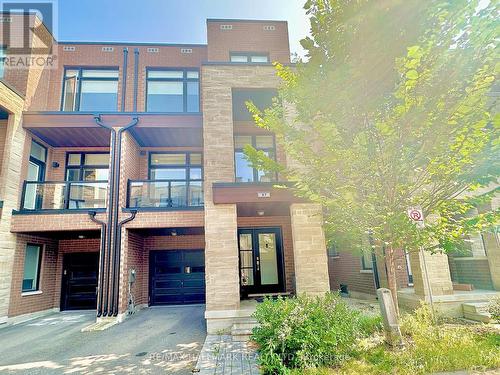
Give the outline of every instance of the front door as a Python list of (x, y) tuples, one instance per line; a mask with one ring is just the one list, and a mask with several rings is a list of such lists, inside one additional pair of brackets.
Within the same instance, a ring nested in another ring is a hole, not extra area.
[(97, 302), (98, 269), (99, 257), (99, 252), (88, 252), (84, 253), (75, 253), (65, 254), (63, 260), (63, 273), (62, 282), (61, 305), (61, 310), (90, 309), (95, 309)]
[(285, 290), (283, 273), (283, 256), (281, 240), (281, 230), (278, 228), (254, 228), (250, 229), (238, 229), (239, 242), (240, 278), (241, 291), (243, 295), (282, 292)]

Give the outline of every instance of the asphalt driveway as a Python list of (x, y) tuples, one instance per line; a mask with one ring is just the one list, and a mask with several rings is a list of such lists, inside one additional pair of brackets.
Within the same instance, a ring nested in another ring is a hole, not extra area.
[(0, 329), (0, 374), (7, 374), (190, 374), (193, 368), (206, 336), (203, 305), (194, 306), (154, 307), (139, 312), (125, 321), (104, 331), (90, 332), (80, 332), (95, 320), (93, 311), (64, 312), (50, 315), (13, 326)]

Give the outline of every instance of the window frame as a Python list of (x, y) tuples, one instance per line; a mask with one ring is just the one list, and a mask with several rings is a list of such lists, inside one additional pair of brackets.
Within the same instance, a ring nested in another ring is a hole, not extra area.
[[(275, 154), (273, 160), (277, 161), (276, 141), (276, 137), (272, 134), (234, 134), (233, 141), (234, 145), (236, 144), (235, 139), (239, 136), (250, 136), (252, 140), (251, 146), (258, 151), (271, 151)], [(256, 138), (259, 136), (271, 136), (273, 140), (273, 148), (256, 148)], [(237, 173), (236, 152), (244, 152), (244, 149), (235, 146), (233, 155), (234, 159), (234, 177), (236, 182), (237, 177)], [(258, 174), (260, 170), (256, 169), (257, 168), (252, 168), (253, 172), (253, 180), (249, 182), (237, 182), (240, 183), (263, 183), (258, 180), (259, 179)], [(273, 178), (274, 179), (272, 182), (278, 181), (278, 176), (275, 171)]]
[[(26, 243), (24, 257), (23, 272), (23, 276), (21, 284), (21, 292), (22, 294), (27, 293), (39, 292), (40, 291), (41, 269), (43, 254), (44, 246), (41, 244), (30, 243)], [(29, 289), (24, 289), (23, 286), (24, 278), (25, 274), (26, 256), (26, 252), (29, 246), (37, 247), (39, 249), (38, 256), (38, 258), (36, 280), (35, 288)]]
[[(201, 114), (201, 90), (200, 69), (195, 67), (191, 68), (159, 67), (146, 67), (145, 82), (145, 91), (144, 112), (147, 113), (181, 114)], [(154, 111), (148, 111), (148, 100), (149, 82), (181, 82), (183, 85), (183, 110), (179, 112), (166, 111), (162, 112)], [(187, 88), (189, 82), (198, 82), (198, 112), (188, 112), (187, 103)], [(149, 78), (149, 71), (182, 71), (184, 77), (180, 78)], [(198, 72), (198, 78), (188, 78), (187, 76), (188, 72)]]
[(5, 77), (5, 61), (7, 58), (7, 46), (5, 45), (0, 45), (0, 60), (4, 60), (2, 61), (0, 61), (0, 79), (4, 79)]
[[(365, 271), (373, 271), (373, 258), (374, 254), (373, 251), (371, 251), (367, 249), (363, 249), (362, 252), (363, 252), (361, 255), (361, 269)], [(368, 255), (370, 256), (369, 265), (366, 264), (366, 261), (365, 256), (369, 256)], [(367, 251), (369, 251), (369, 254), (366, 254)]]
[[(73, 152), (69, 151), (71, 152), (66, 152), (66, 158), (65, 173), (64, 175), (65, 181), (76, 182), (87, 182), (91, 181), (96, 182), (108, 182), (109, 178), (106, 180), (84, 180), (84, 170), (88, 168), (101, 169), (108, 169), (109, 173), (109, 162), (106, 168), (104, 168), (104, 165), (85, 165), (85, 155), (90, 154), (111, 154), (108, 152), (103, 151), (91, 152)], [(69, 154), (80, 154), (80, 164), (77, 166), (69, 166)], [(68, 180), (68, 170), (79, 170), (79, 179), (74, 181)]]
[[(270, 56), (269, 52), (260, 52), (238, 51), (230, 51), (229, 54), (229, 61), (234, 64), (269, 64), (270, 62)], [(251, 59), (252, 56), (266, 57), (268, 61), (264, 62), (252, 62)], [(246, 62), (233, 62), (232, 59), (233, 56), (244, 56), (248, 59), (247, 60)]]
[[(203, 153), (200, 149), (200, 151), (152, 151), (148, 152), (148, 181), (163, 182), (184, 182), (186, 187), (186, 201), (189, 207), (189, 198), (191, 182), (201, 182), (201, 186), (203, 190), (203, 179), (204, 175), (203, 160)], [(152, 179), (151, 175), (152, 169), (163, 169), (161, 168), (178, 169), (184, 169), (186, 172), (186, 179)], [(186, 164), (152, 164), (151, 161), (152, 156), (156, 154), (184, 154), (186, 158)], [(201, 171), (201, 179), (191, 179), (191, 168), (199, 168)], [(201, 159), (200, 164), (191, 164), (191, 154), (201, 154)], [(129, 197), (127, 197), (127, 201), (129, 201)]]
[[(120, 68), (117, 66), (64, 66), (62, 81), (61, 99), (60, 108), (61, 112), (80, 112), (81, 90), (82, 85), (82, 81), (98, 81), (117, 82), (117, 99), (116, 106), (115, 110), (111, 111), (98, 111), (101, 112), (118, 112), (118, 101), (120, 92), (119, 88), (120, 78)], [(68, 70), (74, 70), (78, 71), (77, 81), (76, 86), (76, 93), (75, 108), (71, 111), (64, 111), (64, 105), (66, 85), (67, 78), (66, 75)], [(116, 78), (102, 77), (83, 77), (82, 71), (89, 70), (116, 71), (118, 74)]]

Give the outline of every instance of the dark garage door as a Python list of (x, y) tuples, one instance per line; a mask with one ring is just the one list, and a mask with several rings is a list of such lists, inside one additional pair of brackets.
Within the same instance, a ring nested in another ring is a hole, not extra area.
[(203, 250), (169, 250), (167, 251), (154, 251), (150, 252), (150, 305), (205, 303), (205, 269), (204, 254)]
[(63, 273), (62, 282), (61, 305), (61, 309), (65, 310), (84, 309), (96, 309), (97, 296), (96, 292), (98, 283), (98, 273), (99, 253), (95, 252), (79, 253), (65, 254), (63, 260)]

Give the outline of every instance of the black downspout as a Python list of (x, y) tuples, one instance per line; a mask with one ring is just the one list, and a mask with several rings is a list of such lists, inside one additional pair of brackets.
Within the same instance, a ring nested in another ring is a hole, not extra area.
[(121, 112), (125, 111), (126, 94), (127, 80), (128, 60), (128, 49), (126, 46), (123, 50), (124, 59), (123, 62), (123, 67), (122, 88), (122, 93), (121, 108)]
[[(119, 265), (120, 259), (116, 256), (120, 251), (120, 245), (121, 239), (118, 235), (118, 230), (119, 222), (118, 224), (119, 204), (119, 188), (121, 164), (121, 143), (123, 133), (134, 126), (138, 124), (138, 119), (136, 116), (128, 125), (118, 130), (116, 151), (117, 157), (116, 164), (118, 167), (116, 171), (114, 184), (115, 194), (115, 207), (112, 222), (114, 231), (112, 237), (113, 238), (112, 255), (113, 261), (111, 295), (111, 304), (108, 310), (108, 315), (110, 315), (114, 312), (115, 308), (114, 304), (115, 298), (118, 294), (116, 290), (120, 284), (116, 283), (117, 273), (117, 268)], [(119, 269), (118, 274), (119, 276)]]
[[(115, 294), (114, 295), (114, 305), (113, 316), (117, 316), (119, 308), (119, 291), (120, 273), (118, 272), (116, 279), (116, 290), (113, 290)], [(131, 216), (123, 220), (118, 224), (117, 237), (121, 241), (122, 226), (127, 223), (135, 219), (138, 210), (131, 210)], [(121, 246), (118, 246), (116, 250), (116, 255), (115, 262), (116, 260), (115, 268), (118, 269), (120, 268)]]
[(138, 84), (138, 73), (139, 65), (138, 67), (139, 61), (139, 49), (135, 47), (134, 52), (134, 82), (133, 103), (133, 112), (137, 112), (137, 108)]
[(378, 270), (377, 265), (377, 260), (376, 255), (374, 250), (373, 235), (371, 231), (369, 234), (369, 242), (371, 249), (372, 261), (372, 265), (374, 280), (376, 290), (380, 289), (380, 282)]
[(122, 133), (134, 126), (139, 122), (137, 116), (127, 125), (117, 131), (112, 127), (102, 123), (99, 116), (95, 116), (94, 118), (97, 125), (110, 130), (112, 134), (111, 141), (111, 149), (110, 154), (112, 155), (111, 162), (110, 180), (108, 205), (109, 209), (108, 213), (107, 244), (107, 255), (105, 272), (106, 278), (105, 282), (107, 286), (106, 291), (106, 298), (104, 298), (104, 305), (102, 309), (102, 316), (111, 316), (114, 309), (115, 289), (116, 268), (110, 268), (116, 264), (116, 250), (119, 245), (117, 242), (117, 233), (119, 206), (119, 181), (120, 171), (121, 149), (121, 143)]
[(101, 251), (100, 258), (100, 265), (99, 278), (101, 278), (101, 282), (99, 282), (98, 287), (98, 294), (99, 300), (97, 306), (97, 315), (99, 318), (102, 314), (103, 290), (103, 286), (102, 279), (104, 276), (105, 252), (106, 242), (106, 223), (96, 218), (96, 211), (89, 211), (88, 213), (91, 220), (96, 223), (101, 225), (101, 230), (100, 253)]
[[(113, 201), (114, 203), (114, 191), (113, 184), (115, 173), (115, 156), (116, 133), (112, 127), (104, 124), (100, 121), (100, 116), (97, 114), (94, 118), (97, 125), (102, 127), (111, 131), (110, 156), (111, 154), (109, 183), (108, 196), (108, 223), (106, 233), (106, 237), (109, 241), (106, 241), (106, 247), (104, 256), (102, 259), (106, 263), (101, 266), (104, 270), (103, 277), (101, 277), (102, 283), (101, 287), (102, 289), (102, 298), (99, 299), (105, 306), (98, 306), (97, 310), (101, 312), (101, 316), (107, 316), (109, 284), (109, 272), (111, 264), (111, 245), (112, 227), (110, 219), (114, 208)], [(103, 285), (107, 285), (106, 289)]]

